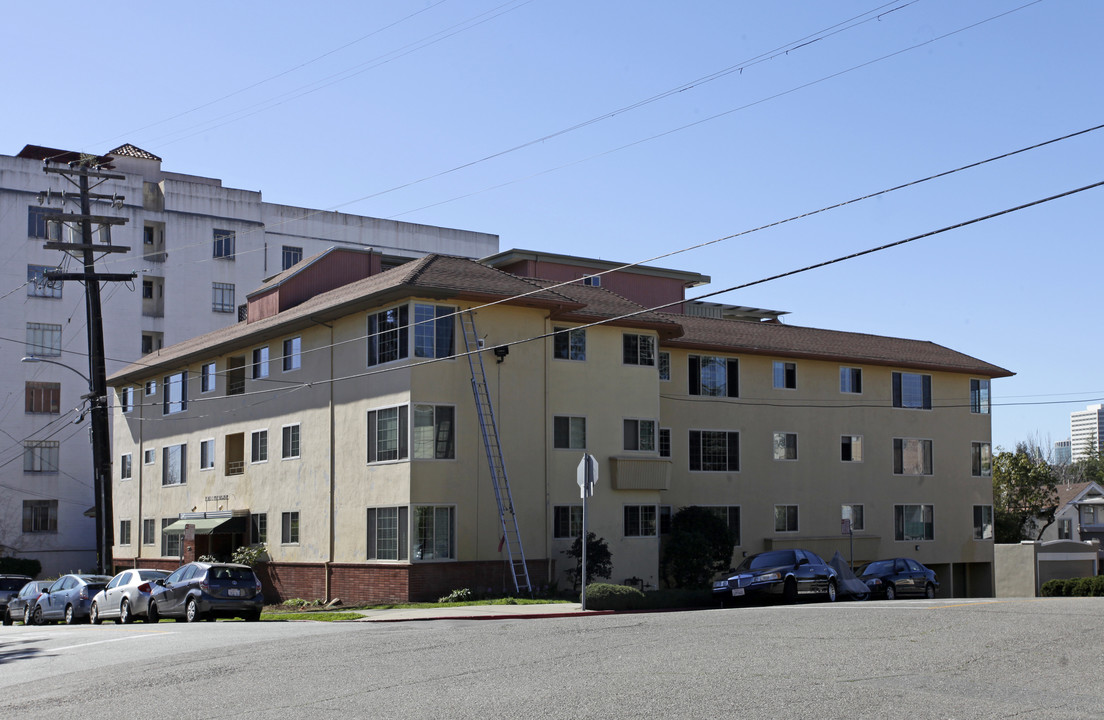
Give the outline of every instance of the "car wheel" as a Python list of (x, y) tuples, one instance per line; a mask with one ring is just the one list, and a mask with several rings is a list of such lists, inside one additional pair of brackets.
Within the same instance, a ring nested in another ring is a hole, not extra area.
[(32, 620), (33, 624), (37, 626), (41, 626), (44, 622), (42, 608), (37, 605), (33, 613)]
[(73, 625), (77, 623), (77, 618), (76, 618), (74, 609), (72, 605), (67, 605), (65, 611), (64, 616), (64, 620), (65, 624), (69, 625)]
[(835, 580), (829, 580), (827, 592), (827, 598), (828, 602), (836, 602), (837, 598), (837, 586)]
[(195, 622), (201, 619), (197, 604), (194, 598), (189, 598), (186, 603), (185, 614), (185, 620), (190, 623)]
[(5, 609), (3, 620), (3, 626), (9, 626), (13, 624), (13, 620), (9, 610)]
[(788, 604), (796, 603), (798, 594), (796, 580), (792, 577), (790, 577), (785, 580), (783, 591), (783, 601)]
[(152, 623), (157, 623), (160, 619), (157, 606), (155, 602), (150, 602), (148, 607), (146, 621)]
[(259, 621), (261, 613), (259, 611), (255, 611), (245, 615), (245, 622), (255, 622)]
[(91, 624), (98, 625), (102, 623), (102, 619), (99, 613), (98, 603), (93, 602), (90, 608), (90, 620)]
[(925, 594), (926, 599), (934, 599), (935, 595), (935, 587), (930, 583), (926, 585)]
[(895, 589), (893, 585), (887, 585), (885, 592), (887, 600), (893, 600), (896, 598), (896, 594)]
[(120, 605), (119, 623), (124, 624), (128, 624), (133, 621), (133, 617), (131, 613), (128, 599), (124, 598)]

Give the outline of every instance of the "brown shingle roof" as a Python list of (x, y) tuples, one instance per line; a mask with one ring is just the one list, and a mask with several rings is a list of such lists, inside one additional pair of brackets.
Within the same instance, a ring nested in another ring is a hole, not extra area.
[(587, 286), (577, 281), (566, 284), (545, 280), (533, 279), (530, 281), (547, 288), (554, 287), (554, 292), (568, 297), (582, 306), (577, 309), (567, 309), (553, 315), (553, 319), (558, 320), (585, 323), (621, 318), (613, 323), (638, 327), (644, 326), (654, 328), (666, 337), (675, 337), (683, 331), (672, 315), (649, 311), (643, 306), (609, 290), (601, 287)]
[(129, 157), (150, 160), (161, 161), (161, 158), (140, 148), (128, 143), (109, 151), (108, 155)]

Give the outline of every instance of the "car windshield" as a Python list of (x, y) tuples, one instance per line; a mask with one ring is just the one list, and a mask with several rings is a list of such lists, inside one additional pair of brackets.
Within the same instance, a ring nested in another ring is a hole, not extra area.
[(252, 582), (255, 578), (252, 570), (248, 568), (224, 567), (212, 567), (208, 572), (208, 581), (225, 581)]
[(140, 579), (143, 581), (155, 580), (165, 578), (169, 575), (166, 572), (151, 570), (143, 570), (138, 572)]
[(864, 567), (860, 574), (863, 575), (876, 575), (892, 573), (894, 568), (894, 564), (892, 560), (885, 560), (873, 562)]
[(27, 580), (19, 578), (0, 578), (0, 591), (17, 591), (23, 587), (27, 582)]
[(765, 568), (784, 566), (792, 566), (796, 564), (795, 555), (792, 550), (787, 550), (783, 551), (774, 551), (762, 553), (745, 559), (736, 570), (753, 570)]

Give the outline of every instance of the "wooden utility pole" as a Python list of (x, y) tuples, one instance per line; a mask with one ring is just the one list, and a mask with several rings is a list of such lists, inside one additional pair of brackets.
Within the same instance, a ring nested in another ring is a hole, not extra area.
[[(97, 573), (114, 574), (112, 555), (113, 541), (112, 468), (100, 282), (132, 281), (137, 273), (95, 273), (95, 254), (128, 252), (130, 248), (112, 245), (109, 240), (96, 246), (93, 241), (93, 223), (102, 228), (127, 223), (127, 218), (93, 215), (91, 211), (91, 200), (108, 200), (115, 207), (121, 207), (123, 197), (90, 192), (108, 180), (123, 180), (126, 176), (104, 172), (100, 168), (108, 158), (85, 156), (62, 167), (52, 167), (49, 160), (44, 161), (44, 172), (61, 175), (79, 189), (79, 213), (46, 214), (46, 221), (80, 227), (81, 242), (46, 242), (44, 248), (64, 251), (83, 263), (83, 272), (67, 272), (53, 271), (45, 273), (46, 279), (54, 281), (73, 280), (81, 282), (85, 286), (90, 387), (89, 392), (94, 482), (97, 561)], [(90, 180), (96, 180), (95, 186), (91, 186)]]

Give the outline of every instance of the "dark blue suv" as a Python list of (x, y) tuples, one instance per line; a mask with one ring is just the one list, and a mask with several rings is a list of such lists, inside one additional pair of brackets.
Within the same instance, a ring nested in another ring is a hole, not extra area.
[(195, 562), (182, 566), (165, 578), (156, 580), (152, 585), (148, 612), (149, 622), (155, 622), (164, 617), (180, 618), (188, 622), (194, 622), (201, 619), (214, 620), (220, 617), (240, 617), (248, 621), (258, 621), (264, 604), (261, 584), (252, 569), (245, 565), (225, 563)]

